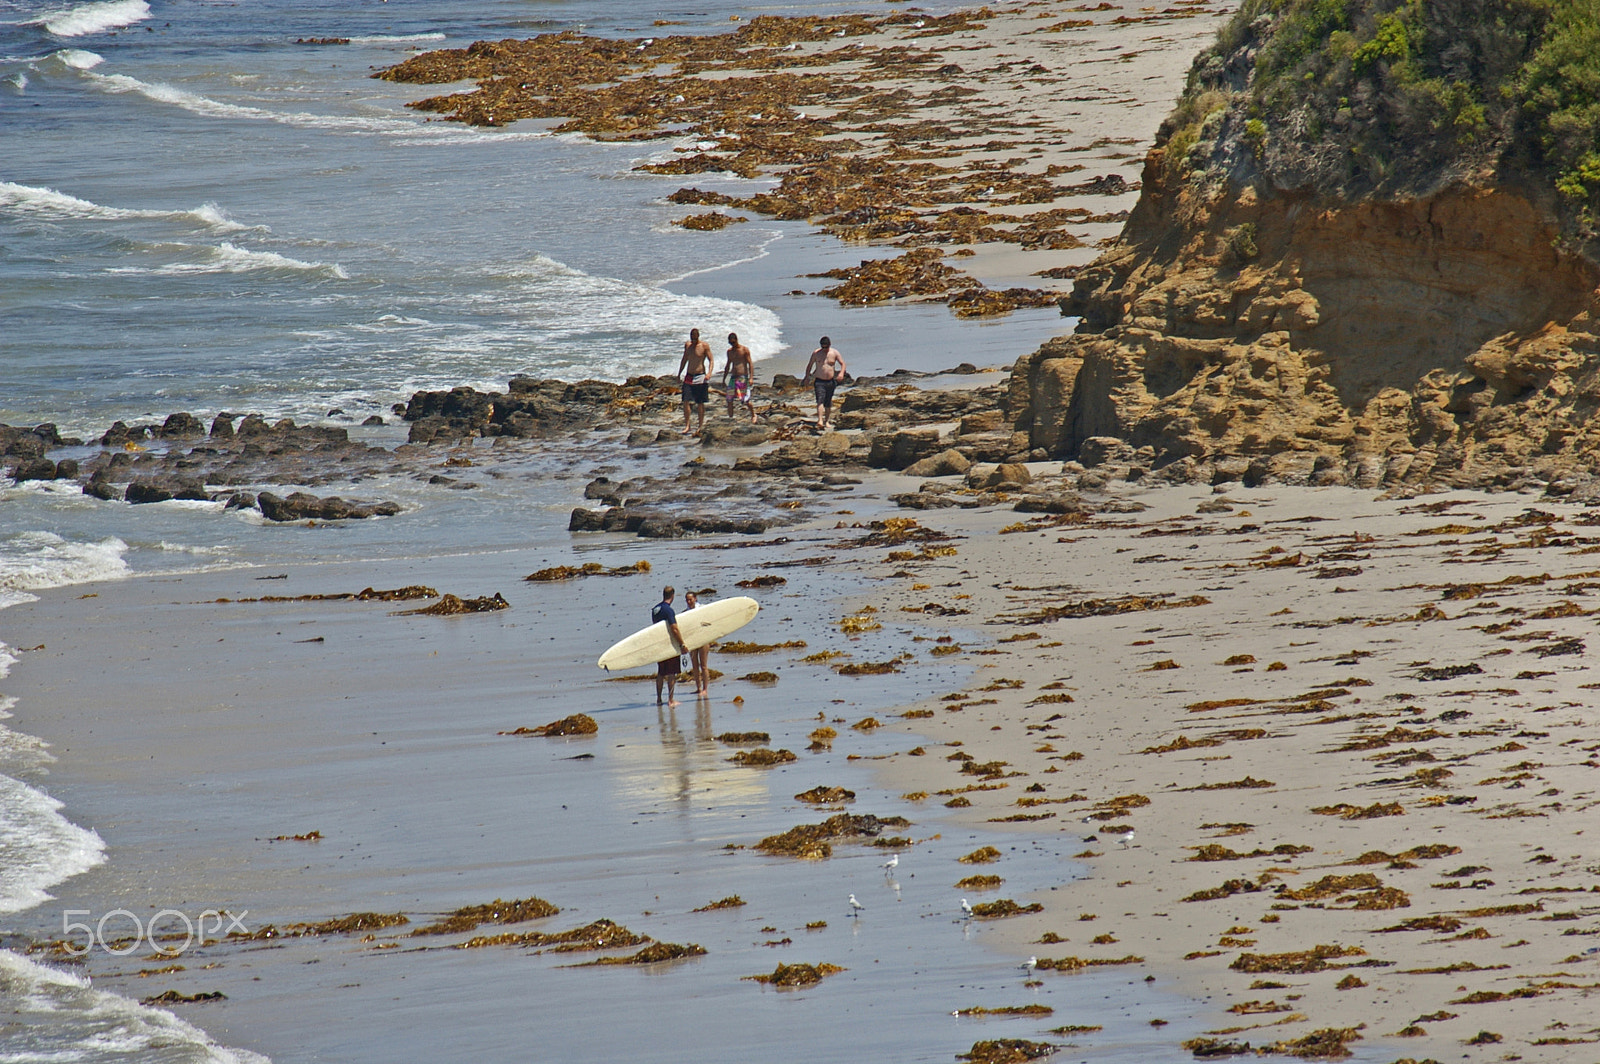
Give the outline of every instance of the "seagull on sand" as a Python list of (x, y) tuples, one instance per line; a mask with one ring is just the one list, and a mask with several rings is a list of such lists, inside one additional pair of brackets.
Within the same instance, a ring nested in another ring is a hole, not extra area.
[(655, 42), (653, 38), (647, 38), (640, 43), (636, 49), (636, 51), (642, 52)]
[(859, 914), (865, 907), (857, 899), (853, 893), (849, 895), (849, 904), (851, 908), (851, 916), (859, 916)]
[(899, 861), (899, 855), (895, 854), (887, 861), (880, 866), (888, 873), (892, 873), (895, 868), (897, 868)]
[(1030, 956), (1028, 960), (1019, 967), (1024, 971), (1031, 974), (1037, 967), (1038, 961), (1036, 956)]
[(960, 905), (966, 917), (970, 919), (974, 915), (972, 907), (968, 900), (965, 898), (960, 899)]
[(1119, 842), (1121, 846), (1125, 849), (1130, 847), (1135, 834), (1133, 830), (1129, 829), (1124, 833), (1114, 836)]

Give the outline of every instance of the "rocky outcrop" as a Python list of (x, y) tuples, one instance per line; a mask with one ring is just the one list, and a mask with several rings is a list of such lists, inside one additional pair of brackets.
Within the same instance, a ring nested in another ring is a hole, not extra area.
[(1454, 167), (1429, 179), (1355, 194), (1310, 183), (1286, 188), (1287, 156), (1262, 123), (1230, 122), (1248, 100), (1255, 54), (1266, 32), (1213, 63), (1243, 88), (1232, 104), (1218, 91), (1211, 117), (1184, 127), (1182, 117), (1206, 106), (1187, 99), (1146, 161), (1142, 196), (1116, 246), (1079, 274), (1063, 312), (1080, 318), (1076, 333), (1050, 342), (1015, 364), (1006, 412), (1033, 447), (1092, 466), (1124, 444), (1128, 458), (1180, 479), (1444, 486), (1528, 484), (1600, 471), (1600, 324), (1596, 299), (1600, 271), (1549, 188), (1500, 158), (1491, 170)]
[(285, 522), (312, 519), (328, 521), (362, 519), (378, 516), (392, 516), (401, 512), (401, 507), (394, 502), (358, 503), (333, 496), (321, 498), (302, 492), (295, 492), (283, 498), (268, 492), (261, 492), (257, 497), (257, 502), (265, 518), (277, 522)]

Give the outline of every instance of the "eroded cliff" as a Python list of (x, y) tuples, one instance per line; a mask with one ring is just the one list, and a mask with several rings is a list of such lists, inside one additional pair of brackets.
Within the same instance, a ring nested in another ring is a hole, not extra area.
[[(1587, 192), (1536, 148), (1527, 106), (1491, 108), (1473, 135), (1419, 140), (1423, 157), (1374, 166), (1409, 150), (1392, 127), (1385, 141), (1370, 128), (1387, 122), (1379, 97), (1417, 83), (1432, 54), (1421, 29), (1408, 74), (1375, 64), (1360, 72), (1351, 57), (1413, 6), (1372, 5), (1346, 17), (1344, 67), (1320, 52), (1273, 70), (1265, 60), (1310, 4), (1249, 9), (1197, 63), (1188, 91), (1146, 161), (1143, 194), (1117, 245), (1081, 273), (1063, 311), (1080, 317), (1079, 329), (1016, 363), (1010, 397), (1018, 428), (1055, 456), (1095, 461), (1113, 452), (1177, 478), (1292, 480), (1365, 485), (1493, 485), (1600, 473), (1600, 322), (1596, 322), (1597, 268)], [(1474, 91), (1504, 102), (1546, 40), (1542, 24), (1529, 24), (1517, 64), (1456, 93), (1470, 103)], [(1372, 104), (1338, 130), (1310, 122), (1330, 84)], [(1467, 4), (1437, 3), (1421, 15), (1423, 31), (1455, 24)], [(1329, 139), (1366, 163), (1341, 167), (1328, 158)], [(1285, 76), (1313, 85), (1296, 100), (1283, 96)]]

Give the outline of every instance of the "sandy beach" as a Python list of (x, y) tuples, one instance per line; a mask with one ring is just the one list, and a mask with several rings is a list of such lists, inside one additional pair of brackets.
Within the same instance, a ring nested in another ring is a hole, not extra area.
[[(965, 477), (867, 469), (875, 427), (848, 423), (840, 434), (805, 436), (805, 394), (768, 411), (773, 439), (755, 448), (679, 438), (670, 388), (612, 423), (401, 445), (403, 428), (356, 435), (404, 455), (342, 490), (401, 499), (401, 515), (370, 522), (265, 524), (214, 503), (95, 503), (60, 487), (47, 512), (183, 561), (129, 578), (36, 589), (6, 613), (6, 768), (96, 835), (106, 863), (50, 887), (53, 900), (8, 918), (3, 981), (20, 1030), (57, 1006), (150, 1044), (180, 1015), (206, 1052), (177, 1060), (1059, 1060), (1128, 1063), (1267, 1054), (1365, 1064), (1510, 1060), (1559, 1063), (1599, 1058), (1600, 1029), (1580, 1011), (1599, 982), (1590, 598), (1600, 588), (1600, 516), (1558, 497), (1516, 492), (1379, 495), (1337, 486), (1170, 483), (1138, 464), (979, 463)], [(670, 124), (709, 139), (652, 160), (711, 154), (660, 180), (731, 198), (798, 196), (770, 144), (741, 157), (755, 123), (837, 154), (851, 178), (762, 258), (679, 279), (671, 287), (780, 309), (793, 347), (757, 372), (798, 372), (812, 333), (831, 332), (859, 377), (972, 363), (984, 370), (917, 382), (928, 389), (995, 388), (1001, 369), (1067, 323), (1049, 302), (1134, 205), (1142, 151), (1227, 8), (1039, 2), (968, 16), (830, 16), (763, 58), (750, 77), (826, 76), (756, 119), (715, 97), (696, 115), (623, 110), (615, 99), (583, 116), (622, 138)], [(592, 666), (598, 651), (640, 626), (663, 585), (753, 596), (758, 621), (716, 651), (710, 698), (658, 707), (646, 674), (608, 678)], [(679, 478), (694, 502), (806, 517), (753, 535), (644, 540), (624, 532), (566, 532), (599, 480)], [(225, 912), (240, 918), (165, 956), (146, 940), (73, 959), (67, 913), (112, 923)], [(932, 251), (962, 276), (911, 287), (855, 264)], [(1032, 291), (1010, 316), (956, 317), (979, 284)], [(457, 618), (406, 613), (442, 595), (501, 596), (509, 608)], [(898, 236), (854, 200), (894, 186)], [(541, 569), (597, 563), (629, 574), (527, 580)], [(596, 730), (537, 737), (518, 730), (585, 714)], [(394, 601), (353, 596), (425, 584), (432, 593)], [(767, 166), (759, 193), (725, 163)], [(758, 985), (796, 964), (800, 988)], [(711, 195), (686, 209), (755, 210)], [(859, 79), (876, 70), (882, 99), (862, 100)], [(1055, 513), (1017, 512), (1019, 500), (1054, 500)]]
[[(1597, 1033), (1576, 1006), (1596, 984), (1593, 857), (1584, 838), (1595, 808), (1594, 677), (1585, 649), (1595, 577), (1590, 512), (1546, 499), (1468, 494), (1382, 500), (1346, 490), (1215, 488), (1119, 491), (1150, 509), (1080, 524), (1038, 521), (998, 533), (996, 518), (926, 522), (966, 538), (958, 556), (917, 567), (926, 591), (904, 590), (880, 603), (885, 611), (948, 602), (957, 583), (973, 626), (954, 635), (998, 652), (966, 687), (920, 704), (935, 714), (914, 726), (947, 742), (960, 762), (902, 760), (889, 770), (896, 786), (965, 797), (960, 815), (974, 824), (1047, 816), (1012, 831), (1069, 845), (1091, 873), (1039, 898), (1045, 910), (1006, 922), (1012, 952), (1103, 963), (1136, 955), (1141, 970), (1172, 977), (1209, 1012), (1197, 1056), (1271, 1046), (1320, 1059), (1340, 1059), (1339, 1043), (1359, 1058), (1583, 1060)], [(966, 789), (974, 763), (994, 789)]]

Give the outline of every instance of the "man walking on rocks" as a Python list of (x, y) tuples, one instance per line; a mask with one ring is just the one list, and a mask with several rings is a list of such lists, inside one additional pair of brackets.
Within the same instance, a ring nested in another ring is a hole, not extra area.
[[(671, 604), (675, 594), (674, 586), (669, 585), (663, 588), (663, 600), (651, 610), (652, 623), (665, 622), (672, 641), (682, 654), (687, 652), (681, 632), (676, 621), (676, 614)], [(675, 697), (676, 680), (680, 670), (680, 661), (678, 653), (659, 662), (655, 683), (658, 706), (662, 704), (662, 690), (664, 680), (667, 688), (668, 706), (675, 707), (679, 704)]]
[(727, 414), (731, 419), (735, 401), (741, 403), (749, 415), (750, 422), (754, 424), (757, 420), (753, 407), (752, 397), (753, 377), (753, 358), (748, 347), (740, 343), (736, 333), (729, 333), (728, 340), (727, 360), (722, 374), (727, 406)]
[(690, 436), (690, 408), (692, 404), (697, 411), (699, 423), (697, 431), (704, 431), (705, 404), (708, 400), (709, 388), (709, 377), (714, 361), (710, 345), (701, 339), (699, 329), (691, 329), (678, 370), (681, 386), (682, 402), (685, 426), (682, 433)]
[(829, 425), (834, 392), (838, 384), (846, 375), (845, 361), (838, 349), (833, 347), (829, 337), (823, 335), (819, 342), (819, 347), (813, 351), (806, 367), (802, 383), (807, 379), (812, 380), (817, 409), (817, 431), (824, 431)]

